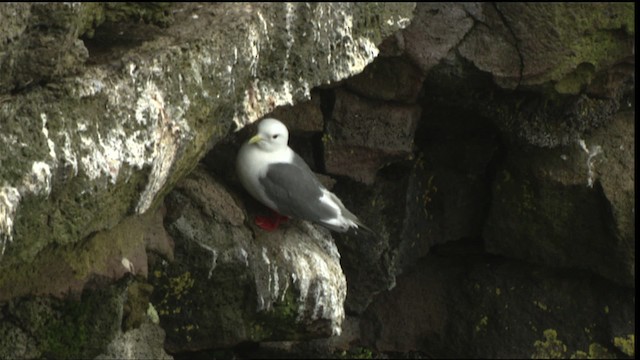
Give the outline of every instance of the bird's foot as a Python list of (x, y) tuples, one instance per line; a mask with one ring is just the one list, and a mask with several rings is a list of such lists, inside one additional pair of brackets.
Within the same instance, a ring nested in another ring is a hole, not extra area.
[(276, 230), (281, 223), (288, 222), (289, 218), (278, 213), (273, 211), (271, 216), (263, 216), (257, 215), (255, 218), (255, 224), (259, 227), (266, 231), (270, 232)]

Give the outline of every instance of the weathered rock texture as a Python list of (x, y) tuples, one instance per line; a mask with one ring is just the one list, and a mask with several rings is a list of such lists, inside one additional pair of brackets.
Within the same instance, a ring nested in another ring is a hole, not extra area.
[[(359, 75), (334, 88), (324, 88), (320, 95), (325, 122), (322, 138), (322, 160), (315, 169), (339, 176), (334, 190), (348, 206), (378, 232), (379, 238), (369, 240), (340, 235), (338, 244), (347, 281), (346, 311), (362, 318), (361, 335), (347, 342), (393, 354), (416, 351), (423, 356), (454, 357), (633, 357), (635, 256), (633, 117), (633, 12), (629, 4), (441, 4), (418, 4), (412, 25), (384, 41), (381, 56)], [(428, 253), (435, 247), (466, 239), (472, 245), (453, 251), (451, 267)], [(285, 348), (313, 353), (318, 345), (299, 343)], [(416, 107), (416, 128), (407, 127), (412, 118), (405, 109)], [(434, 268), (420, 266), (425, 255)], [(436, 281), (440, 270), (448, 274)]]
[(449, 357), (472, 358), (477, 357), (500, 358), (508, 357), (521, 358), (617, 357), (626, 355), (616, 344), (634, 334), (634, 289), (619, 287), (583, 271), (555, 271), (510, 260), (497, 261), (494, 257), (482, 255), (476, 245), (465, 243), (445, 246), (419, 263), (415, 272), (399, 280), (396, 288), (376, 299), (364, 316), (362, 328), (364, 344), (382, 351), (420, 351), (436, 358)]
[[(58, 321), (34, 324), (15, 314), (13, 326), (3, 322), (2, 331), (18, 342), (3, 341), (0, 353), (7, 357), (77, 357), (166, 356), (163, 350), (152, 347), (163, 341), (162, 332), (152, 327), (143, 328), (139, 316), (147, 312), (151, 293), (174, 300), (169, 276), (156, 279), (156, 271), (182, 269), (185, 241), (175, 244), (161, 226), (163, 213), (156, 211), (167, 193), (189, 172), (216, 142), (275, 108), (309, 98), (312, 87), (338, 81), (361, 72), (378, 54), (377, 45), (386, 37), (409, 24), (415, 4), (96, 4), (72, 3), (24, 4), (0, 6), (0, 245), (0, 298), (3, 313), (13, 314), (11, 304), (27, 296), (55, 304), (41, 308), (76, 307), (65, 299), (83, 294), (98, 280), (98, 288), (129, 274), (157, 280), (156, 289), (146, 288), (139, 304), (103, 308), (109, 322), (98, 319), (89, 326), (93, 303), (83, 298), (79, 306), (84, 310), (59, 320), (95, 334), (56, 333)], [(226, 310), (245, 316), (261, 316), (234, 336), (222, 334), (238, 322), (222, 322), (194, 313), (194, 317), (222, 330), (186, 342), (181, 328), (168, 331), (167, 347), (176, 351), (234, 344), (238, 341), (326, 336), (339, 332), (344, 312), (345, 282), (329, 234), (300, 223), (284, 241), (290, 248), (284, 253), (274, 246), (278, 239), (257, 238), (270, 244), (268, 253), (246, 245), (254, 279), (244, 290), (253, 298), (241, 299), (211, 316), (229, 316)], [(214, 213), (237, 219), (237, 236), (223, 238), (248, 244), (252, 237), (239, 208), (215, 208)], [(234, 266), (226, 278), (230, 287), (238, 284), (240, 273)], [(162, 259), (149, 275), (147, 251)], [(177, 308), (158, 303), (162, 322)], [(299, 248), (300, 239), (311, 236), (319, 241)], [(278, 301), (289, 304), (274, 315), (269, 312)], [(175, 256), (181, 260), (165, 269), (159, 265)], [(146, 338), (152, 348), (130, 346)], [(213, 252), (201, 247), (209, 265)], [(283, 318), (278, 328), (270, 321), (277, 315)], [(327, 267), (326, 276), (316, 273), (320, 265)], [(301, 334), (287, 327), (298, 322)], [(131, 331), (120, 333), (114, 330), (121, 325)], [(218, 195), (225, 200), (231, 198), (224, 191)], [(224, 274), (222, 264), (215, 274)], [(69, 343), (77, 334), (79, 343)]]
[[(456, 357), (635, 357), (635, 321), (634, 54), (634, 4), (428, 3), (413, 5), (350, 4), (10, 5), (1, 9), (3, 32), (0, 84), (0, 231), (6, 254), (0, 262), (0, 340), (0, 356), (41, 357), (120, 357), (127, 348), (142, 356), (217, 357), (216, 350), (240, 357), (271, 355), (373, 356)], [(245, 194), (234, 173), (236, 150), (255, 127), (231, 132), (270, 112), (290, 126), (291, 144), (353, 212), (376, 232), (375, 236), (332, 235), (310, 224), (294, 220), (267, 234), (252, 225), (254, 216), (269, 211)], [(73, 332), (58, 332), (62, 323), (80, 324)], [(105, 298), (106, 309), (95, 309), (95, 293)], [(27, 47), (43, 57), (26, 63)], [(185, 177), (209, 149), (201, 168)], [(82, 337), (86, 330), (101, 338)]]
[(232, 198), (224, 186), (199, 169), (183, 180), (167, 198), (167, 206), (172, 210), (167, 214), (166, 225), (176, 244), (174, 262), (154, 261), (150, 282), (156, 287), (152, 299), (158, 311), (161, 325), (167, 330), (167, 349), (172, 352), (191, 351), (232, 346), (249, 341), (283, 340), (323, 337), (339, 334), (344, 316), (343, 304), (346, 294), (346, 282), (339, 263), (339, 254), (327, 230), (316, 228), (306, 223), (293, 220), (278, 232), (267, 233), (256, 228), (254, 237), (244, 223), (245, 217), (240, 203)]
[[(112, 227), (129, 213), (140, 214), (153, 207), (176, 182), (192, 169), (205, 152), (209, 143), (217, 141), (235, 127), (241, 127), (276, 107), (307, 98), (312, 87), (358, 73), (378, 54), (376, 45), (388, 34), (408, 24), (413, 5), (355, 4), (180, 4), (164, 7), (136, 5), (64, 4), (16, 4), (2, 9), (2, 18), (18, 17), (9, 22), (2, 22), (7, 34), (2, 50), (2, 99), (0, 111), (1, 140), (0, 237), (5, 255), (1, 266), (30, 261), (47, 245), (76, 243), (93, 232)], [(141, 18), (166, 27), (132, 24)], [(118, 57), (109, 54), (112, 46)]]

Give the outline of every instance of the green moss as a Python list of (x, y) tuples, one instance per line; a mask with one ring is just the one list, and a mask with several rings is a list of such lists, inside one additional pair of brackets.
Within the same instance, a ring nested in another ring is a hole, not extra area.
[(595, 68), (592, 64), (584, 63), (578, 66), (575, 71), (568, 74), (555, 84), (555, 90), (561, 94), (579, 94), (593, 79), (595, 75)]
[(70, 358), (77, 357), (86, 352), (87, 343), (91, 339), (92, 335), (86, 324), (92, 312), (89, 306), (81, 302), (76, 304), (70, 303), (65, 305), (62, 309), (63, 317), (57, 321), (53, 321), (51, 325), (46, 328), (41, 339), (41, 347), (45, 355), (55, 358)]
[(356, 347), (348, 350), (344, 350), (340, 352), (336, 352), (333, 354), (335, 359), (373, 359), (374, 355), (372, 350), (364, 347)]
[[(603, 68), (612, 65), (616, 61), (629, 55), (630, 47), (629, 42), (623, 41), (617, 31), (622, 30), (633, 36), (635, 24), (635, 11), (633, 3), (624, 3), (612, 4), (602, 3), (595, 6), (587, 5), (555, 4), (548, 13), (552, 14), (549, 23), (557, 31), (559, 38), (557, 43), (569, 45), (568, 56), (563, 57), (549, 77), (553, 80), (562, 80), (572, 69), (576, 69), (583, 63), (590, 64), (596, 72)], [(574, 88), (578, 83), (574, 75), (568, 75), (574, 79), (568, 81), (574, 84), (568, 87), (560, 86), (565, 89)]]
[(109, 265), (108, 262), (114, 258), (121, 257), (127, 254), (133, 254), (144, 247), (144, 236), (147, 230), (146, 222), (150, 219), (150, 213), (143, 216), (136, 216), (127, 218), (115, 227), (109, 230), (103, 231), (96, 234), (79, 246), (73, 246), (74, 252), (65, 252), (63, 255), (66, 261), (74, 270), (77, 278), (83, 278), (92, 272), (105, 273)]
[(142, 21), (162, 26), (168, 26), (172, 19), (170, 11), (172, 4), (168, 2), (130, 2), (126, 3), (104, 3), (104, 14), (106, 21), (113, 22), (124, 22), (128, 21), (135, 22)]
[(626, 337), (614, 337), (614, 344), (616, 348), (617, 348), (625, 354), (631, 357), (635, 357), (635, 334), (630, 334)]
[(536, 211), (536, 196), (531, 187), (531, 185), (528, 180), (523, 180), (521, 187), (521, 194), (519, 210), (520, 214), (531, 213)]
[(262, 311), (257, 313), (254, 324), (251, 329), (252, 333), (251, 338), (257, 341), (272, 338), (279, 338), (296, 339), (300, 338), (300, 334), (304, 333), (302, 324), (297, 323), (298, 311), (298, 295), (289, 288), (281, 301), (275, 302), (269, 311)]
[(123, 331), (139, 327), (147, 317), (148, 311), (150, 307), (149, 299), (154, 287), (147, 283), (136, 281), (128, 286), (127, 291), (127, 295), (123, 310)]
[(92, 358), (101, 353), (119, 330), (122, 315), (121, 308), (122, 293), (121, 286), (117, 285), (108, 288), (92, 291), (85, 291), (81, 299), (64, 301), (44, 298), (34, 298), (25, 300), (17, 304), (11, 311), (12, 315), (27, 329), (36, 340), (38, 348), (45, 358), (63, 359), (80, 358)]
[[(114, 185), (110, 184), (104, 185), (105, 189), (98, 190), (99, 185), (94, 182), (78, 177), (67, 183), (64, 188), (59, 188), (46, 199), (39, 196), (25, 196), (22, 200), (14, 222), (15, 241), (8, 247), (6, 256), (0, 264), (0, 268), (7, 269), (13, 268), (19, 263), (32, 261), (38, 253), (52, 243), (63, 245), (75, 243), (91, 234), (116, 225), (129, 210), (132, 205), (132, 199), (137, 199), (139, 190), (131, 183), (140, 183), (146, 180), (147, 172), (137, 172), (130, 177), (128, 182), (121, 181)], [(126, 232), (119, 235), (118, 239), (120, 245), (126, 245), (125, 241), (131, 241)], [(4, 274), (4, 270), (0, 278), (0, 285)], [(29, 239), (29, 241), (19, 241), (22, 239)]]
[(41, 293), (58, 292), (62, 289), (66, 289), (72, 284), (77, 285), (78, 280), (83, 281), (93, 274), (99, 274), (106, 275), (110, 273), (110, 268), (114, 266), (113, 260), (121, 258), (144, 251), (144, 235), (148, 228), (148, 222), (152, 217), (152, 213), (148, 213), (142, 216), (129, 217), (113, 229), (97, 233), (79, 245), (64, 245), (56, 247), (48, 247), (39, 253), (30, 263), (18, 263), (11, 266), (6, 266), (0, 274), (0, 288), (2, 292), (0, 299), (6, 299), (32, 292)]

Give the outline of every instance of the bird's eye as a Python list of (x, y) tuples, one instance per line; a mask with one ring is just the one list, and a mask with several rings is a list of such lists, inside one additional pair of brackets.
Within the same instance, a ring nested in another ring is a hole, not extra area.
[(273, 135), (272, 134), (272, 139), (277, 139), (279, 135), (277, 134)]

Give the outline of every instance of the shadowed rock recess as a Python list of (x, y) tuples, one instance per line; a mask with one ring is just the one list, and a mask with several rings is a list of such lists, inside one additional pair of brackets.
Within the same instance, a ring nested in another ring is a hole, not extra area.
[[(399, 358), (635, 358), (635, 102), (635, 9), (632, 3), (313, 3), (10, 3), (0, 8), (0, 358), (159, 358), (163, 359), (284, 357)], [(265, 115), (280, 119), (291, 129), (290, 144), (319, 176), (376, 235), (338, 234), (293, 218), (271, 233), (254, 226), (254, 217), (269, 212), (242, 189), (234, 170), (236, 152)]]

